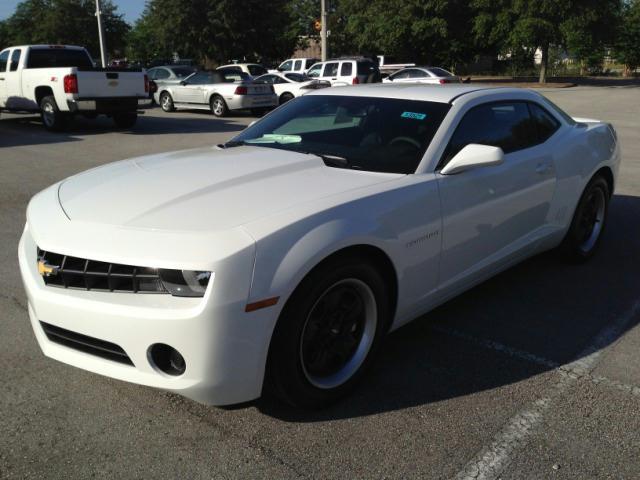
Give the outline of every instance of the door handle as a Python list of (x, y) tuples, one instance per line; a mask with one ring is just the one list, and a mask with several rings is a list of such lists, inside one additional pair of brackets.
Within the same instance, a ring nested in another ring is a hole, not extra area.
[(0, 80), (3, 81), (6, 79), (4, 77), (0, 77)]
[(535, 168), (536, 173), (542, 175), (547, 173), (551, 171), (553, 169), (552, 168), (551, 164), (540, 164)]

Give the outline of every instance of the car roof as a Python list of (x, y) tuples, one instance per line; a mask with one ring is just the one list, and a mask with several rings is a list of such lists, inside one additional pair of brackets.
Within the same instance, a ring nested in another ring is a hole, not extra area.
[(86, 50), (84, 47), (75, 45), (51, 44), (36, 44), (32, 45), (26, 45), (10, 46), (1, 50), (5, 50), (13, 48), (17, 48), (24, 49), (28, 48), (35, 49), (56, 49), (79, 50)]
[(450, 103), (460, 96), (474, 92), (511, 93), (520, 95), (524, 92), (530, 92), (529, 90), (517, 88), (493, 87), (484, 85), (432, 85), (407, 83), (403, 84), (383, 83), (376, 83), (356, 86), (334, 87), (309, 93), (309, 95), (337, 95), (371, 97), (389, 98), (408, 99), (441, 103)]

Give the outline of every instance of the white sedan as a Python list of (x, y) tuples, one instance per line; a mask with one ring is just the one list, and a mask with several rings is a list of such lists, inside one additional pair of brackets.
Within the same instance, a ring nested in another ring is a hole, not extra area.
[(326, 405), (345, 395), (370, 367), (385, 335), (472, 286), (541, 251), (558, 248), (567, 260), (582, 261), (592, 256), (600, 243), (620, 163), (620, 149), (613, 126), (595, 120), (573, 119), (535, 91), (505, 88), (377, 85), (325, 89), (291, 100), (223, 145), (125, 160), (75, 175), (44, 190), (31, 200), (19, 249), (19, 264), (27, 294), (29, 317), (38, 342), (46, 356), (99, 374), (168, 390), (207, 404), (224, 405), (256, 399), (266, 386), (290, 404), (313, 408)]
[(462, 83), (459, 77), (450, 72), (438, 67), (408, 67), (400, 70), (383, 79), (383, 83), (413, 83), (436, 84), (445, 85), (443, 84), (458, 83)]
[(298, 73), (269, 73), (253, 79), (253, 83), (260, 84), (267, 84), (272, 85), (279, 99), (279, 104), (281, 105), (294, 98), (318, 89), (332, 86), (329, 82), (321, 82), (310, 78)]

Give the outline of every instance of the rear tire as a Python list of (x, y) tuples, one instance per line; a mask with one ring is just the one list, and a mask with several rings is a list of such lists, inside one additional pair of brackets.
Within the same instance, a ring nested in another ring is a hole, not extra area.
[(290, 93), (286, 92), (282, 94), (279, 99), (279, 105), (281, 105), (293, 99), (295, 97)]
[(210, 108), (213, 115), (217, 117), (225, 117), (229, 111), (225, 101), (222, 97), (218, 95), (214, 95), (210, 101)]
[(160, 96), (159, 100), (162, 110), (167, 113), (175, 111), (175, 108), (173, 100), (171, 96), (168, 92), (163, 92)]
[(69, 114), (60, 111), (53, 96), (44, 96), (40, 102), (40, 106), (41, 118), (46, 129), (50, 131), (61, 131), (67, 128), (70, 118)]
[(370, 366), (384, 337), (390, 318), (390, 303), (385, 283), (379, 271), (363, 258), (351, 257), (328, 262), (310, 273), (298, 286), (281, 313), (271, 341), (267, 371), (267, 388), (283, 400), (296, 407), (316, 409), (328, 406), (345, 396), (363, 376)]
[(610, 198), (609, 185), (602, 176), (596, 176), (589, 183), (585, 189), (576, 208), (570, 227), (562, 243), (558, 249), (564, 259), (573, 263), (578, 263), (586, 261), (594, 255), (600, 243), (605, 227), (608, 214), (608, 207)]
[(117, 127), (121, 129), (130, 129), (136, 124), (138, 116), (136, 112), (127, 112), (123, 113), (117, 113), (113, 115), (113, 120)]

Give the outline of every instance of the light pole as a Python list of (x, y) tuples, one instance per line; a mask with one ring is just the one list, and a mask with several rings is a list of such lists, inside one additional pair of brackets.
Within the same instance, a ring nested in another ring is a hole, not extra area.
[(321, 33), (320, 31), (321, 37), (321, 57), (322, 61), (326, 61), (328, 53), (327, 52), (327, 21), (326, 0), (321, 0)]
[(100, 5), (100, 0), (96, 0), (96, 12), (95, 14), (97, 18), (98, 26), (98, 32), (99, 36), (100, 48), (102, 67), (105, 68), (107, 67), (106, 50), (106, 46), (104, 36), (102, 19)]

